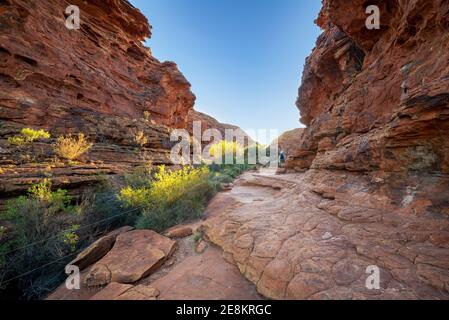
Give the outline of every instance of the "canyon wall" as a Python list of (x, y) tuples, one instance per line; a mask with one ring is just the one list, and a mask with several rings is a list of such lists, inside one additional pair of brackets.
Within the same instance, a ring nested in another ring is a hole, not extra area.
[[(259, 293), (272, 299), (449, 299), (449, 293), (449, 90), (449, 2), (445, 0), (405, 0), (367, 1), (325, 0), (317, 22), (323, 30), (311, 55), (307, 60), (297, 103), (305, 129), (290, 132), (280, 138), (287, 152), (286, 175), (273, 175), (263, 169), (260, 174), (248, 173), (236, 182), (233, 192), (219, 195), (209, 207), (211, 217), (205, 223), (206, 234), (210, 240), (224, 249), (226, 257), (238, 266), (243, 275), (256, 285)], [(366, 25), (366, 7), (372, 3), (380, 7), (380, 30), (367, 30)], [(378, 270), (379, 287), (369, 286), (369, 275), (375, 275)]]
[[(0, 166), (0, 190), (3, 194), (19, 192), (46, 176), (51, 176), (57, 185), (83, 184), (97, 180), (99, 174), (113, 174), (145, 161), (157, 163), (169, 163), (168, 154), (171, 147), (169, 136), (170, 128), (187, 128), (188, 115), (194, 104), (195, 98), (190, 89), (190, 85), (173, 62), (160, 62), (152, 56), (151, 50), (143, 45), (143, 41), (151, 36), (151, 27), (145, 17), (126, 0), (98, 0), (90, 1), (74, 0), (70, 3), (80, 8), (81, 25), (79, 30), (66, 29), (66, 1), (60, 0), (35, 1), (31, 0), (6, 0), (0, 2)], [(53, 156), (50, 144), (58, 135), (84, 133), (94, 145), (80, 165), (49, 164)], [(48, 130), (54, 139), (19, 148), (8, 145), (7, 138), (15, 135), (24, 127)], [(148, 140), (142, 145), (136, 145), (135, 136), (142, 131)]]
[[(438, 189), (447, 187), (447, 175), (449, 171), (449, 141), (445, 138), (449, 133), (449, 23), (449, 2), (436, 0), (392, 1), (373, 1), (380, 7), (380, 30), (367, 30), (365, 22), (368, 16), (365, 12), (365, 1), (353, 1), (325, 0), (317, 22), (324, 32), (320, 37), (312, 54), (307, 60), (297, 103), (301, 113), (301, 120), (307, 127), (301, 135), (301, 141), (296, 144), (287, 161), (287, 169), (298, 171), (313, 169), (344, 170), (378, 175), (377, 179), (390, 179), (392, 186), (399, 177), (406, 184), (418, 175)], [(447, 200), (435, 198), (435, 205), (448, 204)]]

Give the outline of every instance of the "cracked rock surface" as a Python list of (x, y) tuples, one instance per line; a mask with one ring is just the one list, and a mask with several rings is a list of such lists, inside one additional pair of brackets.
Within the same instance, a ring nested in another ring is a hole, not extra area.
[[(389, 197), (372, 186), (366, 177), (345, 173), (310, 171), (306, 173), (277, 176), (266, 170), (260, 174), (248, 173), (241, 177), (232, 191), (218, 195), (209, 207), (210, 217), (204, 224), (207, 237), (225, 251), (225, 256), (237, 264), (242, 274), (257, 286), (257, 291), (267, 298), (280, 299), (449, 299), (449, 222), (440, 216), (418, 211), (421, 203), (417, 200), (405, 205), (394, 205)], [(371, 266), (378, 266), (380, 273), (380, 288), (371, 290), (366, 285), (369, 275), (366, 269)]]

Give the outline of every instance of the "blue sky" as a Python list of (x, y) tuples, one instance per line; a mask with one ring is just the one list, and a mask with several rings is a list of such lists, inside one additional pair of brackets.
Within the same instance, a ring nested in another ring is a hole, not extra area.
[(216, 118), (221, 122), (234, 124), (246, 129), (277, 129), (281, 132), (301, 126), (295, 102), (305, 59), (311, 52), (320, 33), (319, 29), (314, 23), (321, 6), (321, 0), (131, 0), (132, 4), (141, 10), (148, 18), (153, 28), (153, 34), (148, 43), (155, 57), (162, 61), (174, 61), (192, 85), (192, 90), (198, 98), (195, 108)]

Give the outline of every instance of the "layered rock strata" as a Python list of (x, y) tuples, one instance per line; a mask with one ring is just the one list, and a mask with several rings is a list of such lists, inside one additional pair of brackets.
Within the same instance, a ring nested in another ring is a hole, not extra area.
[[(258, 291), (266, 297), (278, 299), (449, 299), (449, 171), (449, 143), (447, 137), (449, 133), (449, 5), (448, 1), (404, 0), (367, 2), (363, 1), (323, 0), (323, 7), (317, 22), (324, 31), (306, 64), (297, 103), (305, 129), (298, 130), (295, 138), (287, 134), (288, 159), (286, 165), (288, 174), (280, 176), (265, 174), (244, 176), (231, 192), (217, 197), (211, 205), (215, 215), (206, 222), (206, 233), (210, 240), (223, 248), (229, 260), (237, 264), (244, 275), (257, 285)], [(381, 26), (379, 30), (368, 30), (365, 25), (367, 4), (379, 5)], [(380, 287), (373, 289), (367, 282), (373, 267), (380, 271)]]
[[(8, 0), (0, 2), (0, 122), (0, 191), (5, 197), (23, 192), (31, 184), (50, 176), (57, 186), (74, 187), (97, 181), (99, 176), (117, 173), (146, 161), (169, 164), (168, 154), (171, 147), (169, 136), (171, 128), (187, 128), (187, 115), (194, 105), (195, 97), (190, 90), (190, 85), (173, 62), (160, 63), (142, 43), (151, 36), (151, 27), (145, 17), (126, 0), (101, 0), (87, 1), (75, 0), (70, 3), (79, 7), (81, 23), (79, 30), (69, 30), (66, 25), (68, 3), (61, 0), (36, 1), (28, 0)], [(56, 162), (50, 145), (58, 135), (84, 133), (95, 147), (80, 161), (84, 164), (70, 166)], [(52, 134), (53, 140), (42, 141), (20, 148), (10, 145), (6, 139), (17, 134), (24, 127), (47, 130)], [(136, 143), (135, 136), (141, 133), (146, 138)]]
[(368, 172), (378, 171), (396, 173), (405, 176), (415, 173), (437, 176), (448, 174), (449, 155), (447, 138), (449, 126), (448, 117), (449, 90), (448, 63), (448, 1), (392, 1), (376, 2), (380, 10), (381, 30), (367, 30), (366, 25), (365, 1), (351, 1), (330, 0), (323, 2), (323, 8), (317, 21), (323, 31), (312, 54), (307, 60), (297, 104), (301, 112), (301, 120), (307, 127), (303, 133), (294, 153), (287, 164), (288, 168), (303, 170), (308, 168)]

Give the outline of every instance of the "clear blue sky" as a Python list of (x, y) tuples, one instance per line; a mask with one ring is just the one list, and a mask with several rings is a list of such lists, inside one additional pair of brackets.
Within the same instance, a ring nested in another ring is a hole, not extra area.
[(195, 108), (216, 118), (221, 122), (234, 124), (246, 129), (277, 129), (281, 132), (299, 127), (299, 112), (295, 106), (295, 102), (305, 59), (311, 52), (320, 33), (319, 29), (314, 23), (321, 6), (321, 0), (131, 0), (132, 4), (141, 10), (148, 18), (153, 28), (153, 34), (148, 43), (155, 57), (162, 61), (174, 61), (192, 85), (192, 90), (198, 98)]

